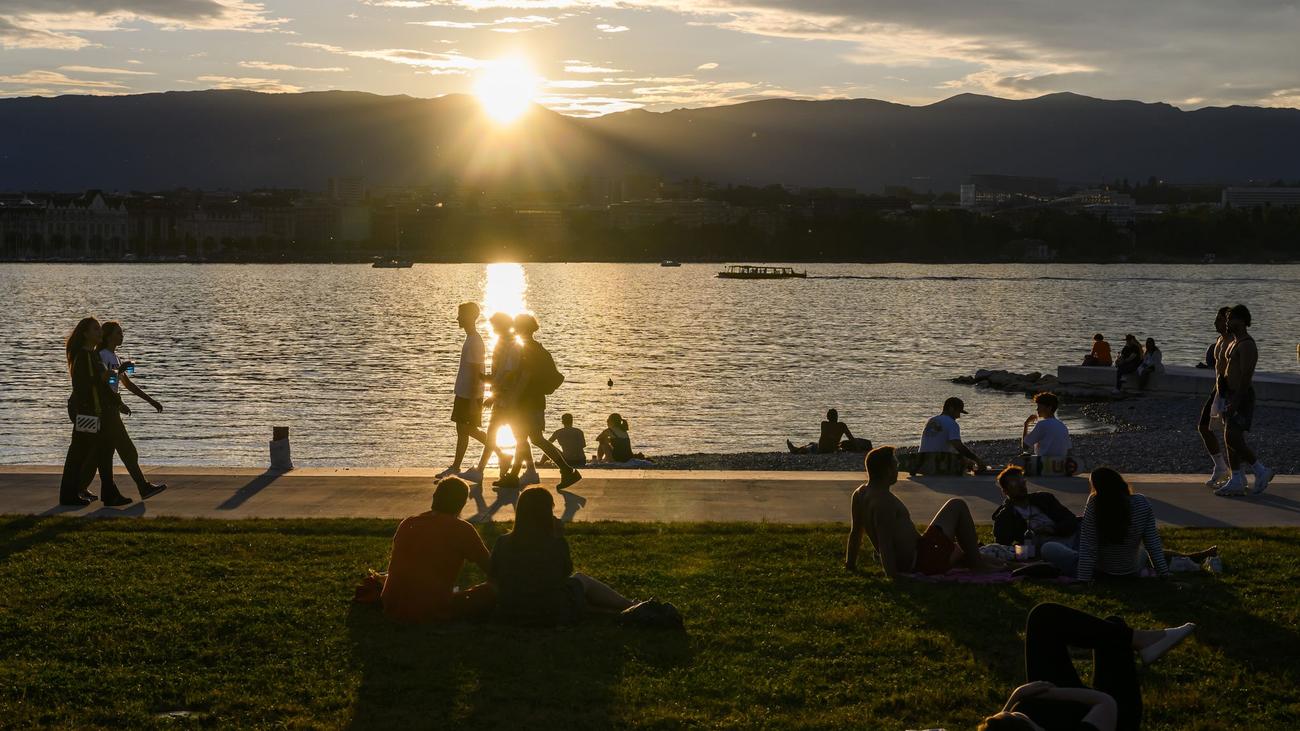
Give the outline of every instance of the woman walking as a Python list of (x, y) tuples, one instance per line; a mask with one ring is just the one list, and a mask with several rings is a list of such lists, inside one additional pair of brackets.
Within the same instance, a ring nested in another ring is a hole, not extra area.
[(113, 320), (102, 324), (102, 337), (98, 353), (99, 359), (108, 372), (116, 375), (116, 379), (110, 378), (108, 385), (113, 395), (112, 402), (106, 410), (100, 423), (104, 441), (99, 467), (101, 486), (114, 485), (113, 470), (113, 457), (116, 452), (136, 484), (142, 499), (147, 499), (166, 489), (166, 484), (152, 484), (145, 477), (139, 465), (138, 453), (126, 429), (121, 417), (132, 412), (121, 400), (118, 387), (124, 386), (134, 394), (144, 400), (158, 412), (163, 410), (162, 405), (150, 396), (129, 378), (133, 363), (120, 361), (115, 351), (123, 342), (124, 334), (121, 325)]
[[(65, 345), (65, 354), (73, 389), (68, 402), (68, 415), (74, 426), (71, 442), (66, 456), (60, 487), (60, 505), (84, 508), (97, 497), (86, 491), (99, 464), (105, 444), (102, 425), (104, 413), (113, 402), (108, 389), (108, 373), (96, 354), (102, 335), (101, 325), (94, 317), (87, 317), (80, 321), (69, 336)], [(131, 500), (121, 495), (111, 481), (103, 487), (104, 504), (113, 508), (129, 504)]]

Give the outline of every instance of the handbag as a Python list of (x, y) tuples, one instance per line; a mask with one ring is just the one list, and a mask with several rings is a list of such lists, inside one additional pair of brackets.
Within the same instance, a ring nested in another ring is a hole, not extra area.
[(92, 390), (92, 395), (95, 406), (95, 415), (76, 414), (74, 421), (74, 431), (83, 433), (96, 434), (100, 432), (100, 418), (99, 414), (102, 413), (97, 387), (94, 383), (94, 370), (88, 357), (86, 362), (91, 374)]

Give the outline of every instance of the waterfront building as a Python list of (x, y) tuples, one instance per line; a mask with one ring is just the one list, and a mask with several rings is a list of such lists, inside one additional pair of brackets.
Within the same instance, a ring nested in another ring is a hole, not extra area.
[(1268, 206), (1279, 207), (1300, 207), (1300, 188), (1294, 187), (1228, 187), (1223, 190), (1221, 202), (1224, 207), (1243, 208), (1252, 208)]

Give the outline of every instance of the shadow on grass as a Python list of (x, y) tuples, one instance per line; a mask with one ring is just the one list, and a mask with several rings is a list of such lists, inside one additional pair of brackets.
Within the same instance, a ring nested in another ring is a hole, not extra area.
[[(911, 581), (899, 581), (892, 599), (895, 603), (905, 608), (928, 626), (966, 649), (1006, 687), (1013, 688), (1021, 683), (1024, 674), (1023, 645), (1019, 635), (1029, 610), (1036, 602), (1023, 594), (1016, 583), (989, 585), (930, 584)], [(1002, 638), (991, 643), (990, 638)]]
[(353, 605), (347, 621), (354, 662), (360, 665), (361, 676), (349, 729), (432, 728), (610, 728), (625, 725), (621, 717), (631, 705), (618, 692), (623, 676), (638, 666), (669, 669), (690, 662), (689, 640), (684, 634), (621, 629), (607, 616), (591, 617), (577, 627), (533, 629), (487, 623), (407, 626), (389, 622), (376, 606)]
[(0, 563), (7, 561), (11, 557), (44, 543), (54, 541), (63, 534), (78, 531), (88, 524), (84, 521), (65, 519), (52, 519), (45, 515), (19, 517), (0, 523)]

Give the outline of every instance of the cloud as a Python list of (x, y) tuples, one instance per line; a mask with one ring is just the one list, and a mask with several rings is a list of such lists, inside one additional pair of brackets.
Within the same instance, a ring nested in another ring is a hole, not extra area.
[(220, 89), (238, 89), (272, 93), (294, 93), (301, 92), (302, 88), (294, 85), (281, 83), (278, 79), (271, 79), (247, 77), (234, 77), (214, 75), (197, 76), (197, 81), (208, 84), (209, 88)]
[(629, 31), (630, 27), (623, 25), (614, 25), (603, 23), (595, 25), (597, 30), (606, 33), (620, 33)]
[(0, 95), (9, 96), (52, 96), (68, 94), (110, 95), (130, 92), (130, 88), (114, 81), (79, 79), (70, 77), (58, 71), (42, 70), (31, 70), (24, 73), (0, 76)]
[(382, 61), (394, 64), (416, 67), (431, 75), (457, 75), (466, 74), (482, 67), (489, 62), (454, 52), (440, 53), (409, 49), (350, 50), (329, 44), (306, 42), (296, 42), (289, 45), (328, 52), (333, 54), (365, 59)]
[(267, 31), (277, 29), (286, 20), (269, 16), (262, 3), (239, 0), (3, 0), (0, 4), (0, 46), (7, 48), (42, 48), (62, 50), (78, 50), (91, 44), (76, 32), (126, 30), (132, 22), (146, 22), (166, 30), (216, 30)]
[(310, 67), (262, 61), (240, 61), (238, 65), (245, 68), (267, 71), (321, 72), (345, 72), (349, 70), (344, 67)]
[(90, 66), (71, 65), (69, 66), (61, 66), (58, 70), (74, 73), (116, 75), (120, 76), (127, 75), (156, 75), (156, 72), (126, 69)]
[(544, 85), (548, 88), (566, 89), (575, 89), (618, 86), (628, 86), (636, 82), (628, 80), (616, 80), (612, 79), (600, 80), (578, 80), (562, 79), (560, 80), (547, 80)]
[(700, 64), (698, 67), (697, 65), (697, 70), (711, 70), (719, 68), (719, 64), (715, 62), (708, 62)]
[(592, 65), (575, 60), (565, 61), (566, 65), (564, 69), (566, 73), (592, 74), (604, 74), (623, 73), (622, 69)]
[(506, 17), (484, 22), (469, 22), (440, 20), (418, 21), (409, 21), (408, 25), (418, 25), (446, 29), (463, 30), (483, 28), (491, 28), (494, 32), (509, 33), (517, 33), (557, 25), (557, 20), (546, 16), (530, 15), (521, 17)]

